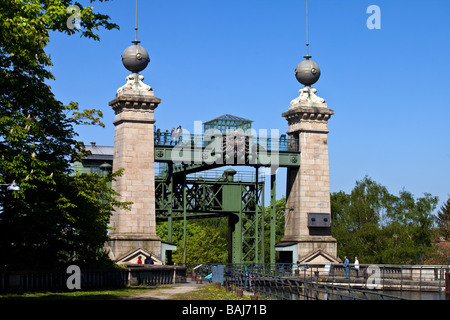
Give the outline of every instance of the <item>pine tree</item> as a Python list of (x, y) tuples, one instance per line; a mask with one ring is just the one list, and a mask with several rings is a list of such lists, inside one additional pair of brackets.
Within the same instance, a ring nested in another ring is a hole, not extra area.
[(440, 209), (437, 213), (436, 223), (437, 223), (440, 234), (443, 237), (447, 240), (450, 240), (450, 196), (446, 203), (443, 204)]

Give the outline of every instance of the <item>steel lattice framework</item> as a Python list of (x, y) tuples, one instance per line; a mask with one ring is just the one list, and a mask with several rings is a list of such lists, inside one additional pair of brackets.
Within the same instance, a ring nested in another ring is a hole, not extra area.
[(232, 262), (264, 262), (263, 237), (264, 233), (263, 214), (263, 199), (264, 181), (235, 181), (233, 169), (224, 172), (223, 176), (216, 179), (204, 179), (200, 177), (189, 178), (183, 175), (174, 174), (173, 170), (169, 170), (164, 174), (160, 174), (155, 181), (156, 221), (168, 221), (168, 237), (170, 243), (172, 234), (172, 222), (176, 220), (206, 218), (224, 216), (228, 217), (230, 241), (229, 246), (229, 254)]
[[(258, 168), (271, 166), (261, 158), (273, 155), (273, 145), (277, 146), (276, 154), (279, 167), (298, 168), (300, 164), (298, 141), (292, 138), (266, 139), (251, 139), (247, 137), (233, 136), (225, 138), (218, 157), (223, 160), (212, 163), (203, 162), (205, 153), (209, 149), (202, 140), (192, 136), (180, 143), (191, 148), (181, 148), (177, 155), (182, 158), (195, 159), (203, 159), (199, 162), (185, 164), (174, 162), (173, 152), (180, 144), (174, 145), (171, 137), (155, 136), (154, 158), (155, 162), (165, 166), (164, 170), (155, 176), (155, 193), (156, 221), (168, 221), (168, 241), (172, 242), (172, 221), (179, 220), (224, 217), (228, 218), (229, 238), (229, 263), (255, 263), (264, 262), (264, 181), (258, 177)], [(74, 165), (74, 170), (81, 173), (103, 172), (102, 165), (113, 163), (112, 147), (96, 147), (101, 153), (95, 154)], [(275, 262), (275, 173), (270, 177), (270, 262)], [(253, 179), (241, 179), (234, 169), (224, 170), (220, 176), (206, 177), (209, 170), (231, 165), (252, 167), (256, 170)], [(250, 147), (250, 140), (257, 142)], [(226, 156), (231, 153), (231, 158)]]

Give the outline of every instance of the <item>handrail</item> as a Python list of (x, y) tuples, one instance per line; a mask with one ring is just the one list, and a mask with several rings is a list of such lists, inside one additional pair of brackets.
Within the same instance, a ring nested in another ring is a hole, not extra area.
[(203, 264), (199, 264), (199, 265), (193, 268), (192, 270), (194, 271), (198, 268), (202, 266), (203, 266)]
[[(245, 138), (238, 141), (243, 144), (245, 139), (247, 143), (251, 142), (251, 145), (256, 145), (268, 151), (279, 151), (298, 152), (298, 138), (282, 135), (279, 137), (269, 137), (271, 138), (253, 136), (245, 134), (229, 134), (220, 134), (214, 135), (214, 139), (218, 137), (223, 139), (222, 143), (228, 143), (235, 138)], [(210, 141), (204, 141), (204, 135), (200, 134), (190, 134), (174, 135), (170, 132), (154, 132), (154, 142), (155, 146), (175, 146), (182, 143), (188, 143), (195, 145), (193, 146), (205, 148), (209, 144)]]
[[(358, 298), (369, 299), (376, 297), (380, 299), (399, 299), (399, 297), (383, 293), (381, 297), (379, 290), (420, 291), (442, 291), (445, 284), (445, 272), (448, 266), (406, 265), (374, 265), (360, 264), (359, 278), (356, 278), (356, 270), (350, 270), (350, 278), (346, 280), (343, 264), (332, 264), (328, 274), (323, 273), (325, 264), (314, 264), (310, 265), (304, 264), (281, 263), (277, 264), (243, 263), (241, 264), (224, 264), (225, 273), (230, 281), (244, 288), (246, 275), (252, 281), (267, 282), (272, 280), (271, 287), (264, 289), (266, 292), (277, 291), (278, 297), (286, 296), (288, 289), (284, 293), (280, 291), (288, 282), (292, 283), (291, 292), (310, 291), (307, 295), (309, 298), (318, 293), (314, 291), (314, 285), (320, 289), (322, 295), (333, 293), (333, 297), (340, 297), (344, 299), (351, 299), (351, 295), (346, 297), (342, 296), (350, 289)], [(369, 267), (379, 267), (379, 285), (369, 286), (372, 275), (367, 273)], [(205, 269), (214, 264), (202, 264)], [(341, 295), (337, 294), (340, 289)]]
[[(234, 273), (232, 268), (226, 275), (225, 282), (227, 286), (234, 285), (234, 291), (241, 287), (248, 291), (259, 292), (263, 295), (269, 296), (273, 298), (284, 300), (299, 300), (301, 299), (328, 300), (335, 296), (340, 299), (364, 300), (371, 299), (379, 299), (408, 300), (402, 297), (371, 291), (358, 289), (313, 281), (260, 274), (255, 273), (250, 276), (247, 272), (238, 269)], [(248, 278), (248, 282), (245, 280)]]

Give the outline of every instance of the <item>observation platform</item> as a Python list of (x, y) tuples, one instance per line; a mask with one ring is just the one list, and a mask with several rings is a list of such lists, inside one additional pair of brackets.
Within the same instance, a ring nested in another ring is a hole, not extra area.
[[(279, 138), (257, 137), (239, 133), (231, 133), (223, 134), (219, 132), (212, 134), (201, 135), (187, 134), (178, 134), (175, 132), (164, 132), (155, 132), (154, 140), (155, 156), (155, 162), (163, 162), (179, 164), (182, 169), (182, 164), (188, 165), (190, 173), (219, 167), (225, 165), (237, 165), (267, 167), (299, 167), (300, 163), (299, 140), (282, 134)], [(198, 170), (193, 169), (198, 166)]]

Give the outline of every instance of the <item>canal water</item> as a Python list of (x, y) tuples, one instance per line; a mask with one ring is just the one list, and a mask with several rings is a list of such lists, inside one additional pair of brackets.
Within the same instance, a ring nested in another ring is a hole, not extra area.
[(398, 296), (408, 299), (415, 300), (450, 300), (450, 295), (444, 293), (446, 292), (428, 292), (406, 291), (383, 291), (383, 293), (391, 295)]

